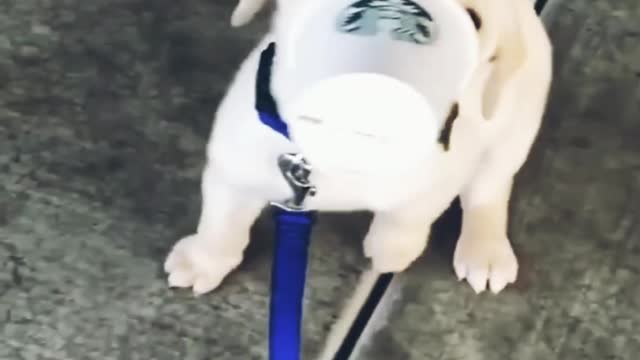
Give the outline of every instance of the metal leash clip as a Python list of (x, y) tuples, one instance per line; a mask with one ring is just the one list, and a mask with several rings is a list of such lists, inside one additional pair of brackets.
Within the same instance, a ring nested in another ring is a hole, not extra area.
[(282, 174), (293, 192), (293, 197), (281, 203), (275, 202), (271, 204), (286, 211), (295, 212), (301, 212), (306, 211), (304, 207), (304, 203), (308, 196), (315, 196), (316, 192), (316, 187), (310, 183), (309, 179), (312, 168), (305, 158), (300, 154), (295, 154), (290, 153), (282, 154), (278, 159), (278, 165)]

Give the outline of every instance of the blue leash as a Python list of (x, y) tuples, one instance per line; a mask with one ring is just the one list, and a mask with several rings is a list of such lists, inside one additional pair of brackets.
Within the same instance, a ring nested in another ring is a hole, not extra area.
[[(304, 210), (304, 202), (307, 197), (315, 195), (315, 188), (308, 181), (311, 170), (310, 166), (300, 154), (282, 154), (278, 161), (278, 166), (294, 194), (293, 198), (281, 203), (274, 203), (274, 219), (276, 223), (276, 234), (275, 249), (272, 270), (269, 331), (269, 360), (299, 360), (301, 355), (301, 343), (304, 291), (309, 247), (312, 227), (315, 219), (315, 212)], [(256, 108), (261, 122), (286, 138), (290, 139), (288, 127), (279, 114), (276, 103), (271, 94), (270, 88), (271, 80), (271, 70), (275, 53), (275, 44), (271, 43), (261, 54), (256, 85)]]
[(270, 315), (270, 321), (269, 325), (270, 339), (269, 344), (270, 360), (300, 360), (301, 344), (303, 301), (309, 244), (313, 218), (309, 213), (292, 213), (286, 210), (277, 209), (275, 213), (276, 227), (276, 240), (274, 261), (272, 272)]

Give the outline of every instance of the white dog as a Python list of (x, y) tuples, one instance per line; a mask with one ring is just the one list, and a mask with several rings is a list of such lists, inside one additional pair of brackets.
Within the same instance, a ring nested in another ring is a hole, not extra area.
[[(442, 133), (448, 134), (429, 167), (439, 169), (431, 173), (419, 195), (408, 204), (392, 209), (373, 209), (375, 216), (364, 242), (364, 250), (374, 269), (381, 272), (402, 272), (425, 250), (431, 225), (459, 194), (463, 209), (463, 227), (455, 253), (453, 266), (459, 279), (465, 279), (478, 294), (488, 288), (496, 294), (517, 279), (518, 263), (507, 235), (508, 207), (514, 176), (524, 164), (541, 124), (552, 77), (551, 45), (545, 30), (529, 0), (456, 0), (466, 7), (477, 29), (480, 47), (479, 63), (467, 88), (452, 109)], [(254, 89), (260, 55), (272, 37), (273, 31), (256, 48), (243, 63), (218, 110), (207, 151), (208, 161), (202, 177), (202, 211), (197, 232), (180, 240), (173, 248), (165, 263), (170, 286), (190, 288), (199, 295), (216, 288), (227, 274), (240, 264), (249, 239), (249, 229), (267, 202), (291, 197), (291, 191), (275, 164), (280, 154), (293, 151), (290, 143), (257, 120)], [(319, 179), (316, 184), (320, 192), (312, 205), (319, 210), (344, 211), (358, 210), (376, 202), (373, 198), (350, 202), (349, 190)], [(264, 4), (265, 0), (240, 0), (232, 19), (234, 25), (245, 24)], [(278, 10), (274, 18), (275, 27), (291, 12), (282, 10), (308, 0), (277, 0)], [(273, 87), (284, 86), (286, 74), (274, 69)], [(274, 91), (276, 102), (279, 91)]]

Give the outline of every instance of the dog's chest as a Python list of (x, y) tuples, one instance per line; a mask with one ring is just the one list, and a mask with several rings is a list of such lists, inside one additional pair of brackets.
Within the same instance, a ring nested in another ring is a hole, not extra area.
[[(386, 210), (416, 201), (433, 203), (435, 207), (446, 206), (460, 191), (481, 164), (481, 160), (495, 135), (496, 126), (483, 119), (463, 118), (465, 112), (451, 124), (448, 151), (434, 139), (425, 139), (424, 147), (436, 147), (436, 153), (431, 159), (419, 165), (416, 173), (391, 180), (359, 178), (329, 171), (314, 170), (311, 179), (318, 189), (318, 194), (307, 202), (308, 207), (327, 211)], [(217, 114), (215, 128), (208, 150), (210, 159), (217, 158), (218, 165), (225, 169), (230, 180), (239, 185), (247, 185), (270, 200), (279, 201), (291, 195), (290, 190), (279, 171), (277, 164), (278, 154), (296, 151), (296, 146), (260, 122), (253, 106), (254, 99), (255, 73), (257, 67), (259, 51), (257, 49), (245, 62), (223, 101)]]

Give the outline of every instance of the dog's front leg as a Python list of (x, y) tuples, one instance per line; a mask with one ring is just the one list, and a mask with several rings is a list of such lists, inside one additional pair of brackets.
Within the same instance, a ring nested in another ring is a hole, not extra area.
[(244, 186), (233, 185), (231, 181), (226, 181), (224, 174), (220, 168), (216, 168), (214, 160), (207, 165), (202, 177), (202, 209), (197, 232), (178, 241), (173, 248), (165, 262), (165, 269), (169, 276), (169, 284), (173, 287), (192, 287), (195, 294), (200, 295), (215, 289), (219, 285), (226, 275), (241, 263), (244, 251), (249, 241), (250, 228), (266, 203), (253, 191), (247, 191)]
[(422, 254), (426, 247), (432, 221), (421, 216), (422, 212), (406, 210), (400, 211), (377, 212), (370, 227), (364, 242), (364, 252), (366, 257), (371, 258), (373, 269), (381, 273), (398, 272), (404, 271)]
[(508, 207), (512, 185), (512, 178), (505, 179), (504, 177), (491, 178), (488, 173), (479, 178), (461, 194), (461, 202), (463, 210), (463, 221), (461, 234), (454, 255), (454, 268), (459, 280), (466, 279), (476, 293), (484, 292), (488, 282), (491, 292), (497, 293), (504, 289), (509, 283), (515, 282), (518, 270), (518, 263), (507, 235)]

